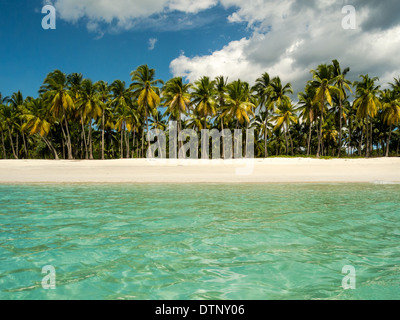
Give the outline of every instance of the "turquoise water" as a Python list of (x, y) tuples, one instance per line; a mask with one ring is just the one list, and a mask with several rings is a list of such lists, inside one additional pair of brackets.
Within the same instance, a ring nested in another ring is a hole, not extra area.
[[(277, 185), (14, 185), (0, 185), (0, 299), (400, 299), (400, 185)], [(43, 290), (41, 283), (44, 276), (41, 272), (44, 265), (53, 265), (56, 270), (56, 290)], [(356, 270), (356, 290), (342, 289), (342, 267), (351, 264)]]

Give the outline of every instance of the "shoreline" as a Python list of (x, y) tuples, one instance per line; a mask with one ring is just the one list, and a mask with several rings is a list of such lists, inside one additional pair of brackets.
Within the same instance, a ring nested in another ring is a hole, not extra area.
[(159, 184), (238, 184), (311, 183), (355, 183), (396, 184), (400, 183), (400, 158), (346, 159), (282, 158), (218, 160), (136, 159), (102, 160), (0, 160), (0, 184), (94, 184), (99, 183), (112, 184), (116, 183)]

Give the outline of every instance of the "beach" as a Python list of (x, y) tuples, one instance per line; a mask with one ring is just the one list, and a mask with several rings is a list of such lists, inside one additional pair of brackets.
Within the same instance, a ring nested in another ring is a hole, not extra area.
[(329, 160), (305, 158), (271, 158), (267, 159), (217, 160), (187, 160), (167, 159), (163, 160), (147, 159), (95, 160), (0, 160), (0, 183), (4, 184), (37, 183), (378, 183), (400, 183), (400, 158), (352, 159), (333, 159)]

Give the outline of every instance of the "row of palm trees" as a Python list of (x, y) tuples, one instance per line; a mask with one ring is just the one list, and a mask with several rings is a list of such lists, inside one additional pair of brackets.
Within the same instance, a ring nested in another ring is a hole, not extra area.
[(284, 84), (278, 76), (273, 78), (266, 72), (252, 85), (239, 79), (229, 83), (226, 77), (220, 76), (214, 79), (204, 76), (192, 84), (184, 82), (180, 76), (165, 82), (155, 77), (155, 70), (143, 65), (130, 73), (132, 82), (128, 85), (123, 81), (117, 80), (110, 84), (103, 81), (94, 82), (78, 73), (66, 74), (58, 70), (49, 73), (39, 90), (39, 97), (24, 97), (19, 91), (8, 97), (0, 96), (0, 130), (2, 151), (0, 156), (4, 159), (10, 158), (101, 159), (144, 157), (148, 143), (146, 139), (147, 134), (152, 128), (166, 130), (169, 121), (176, 121), (178, 133), (185, 128), (200, 129), (255, 129), (255, 149), (257, 157), (267, 157), (271, 155), (338, 156), (386, 156), (399, 154), (400, 92), (400, 77), (390, 84), (390, 89), (381, 90), (378, 77), (372, 78), (367, 75), (360, 76), (360, 80), (352, 83), (346, 77), (351, 69), (341, 67), (336, 59), (330, 64), (324, 64), (311, 71), (312, 78), (298, 95), (298, 103), (294, 103), (291, 97), (293, 90), (290, 83)]

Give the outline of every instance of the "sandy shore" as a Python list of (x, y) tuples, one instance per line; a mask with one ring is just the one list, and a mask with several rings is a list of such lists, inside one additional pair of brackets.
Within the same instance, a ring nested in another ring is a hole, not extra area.
[(326, 160), (310, 159), (288, 159), (276, 158), (274, 159), (222, 160), (157, 160), (135, 159), (99, 161), (100, 160), (89, 161), (77, 160), (73, 161), (31, 160), (0, 160), (0, 183), (141, 183), (291, 183), (320, 183), (324, 182), (369, 183), (400, 183), (400, 158), (360, 159), (349, 160), (345, 159)]

